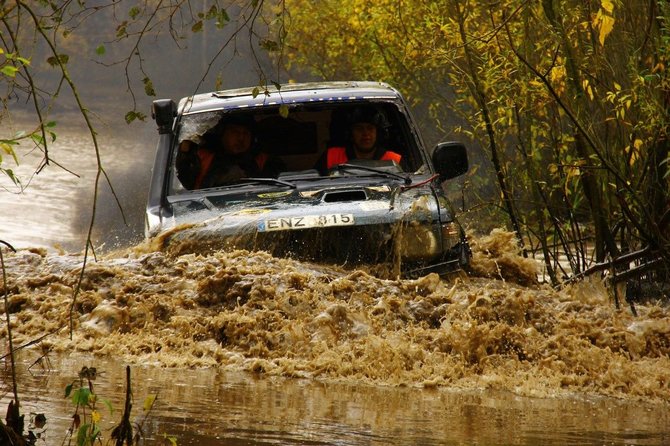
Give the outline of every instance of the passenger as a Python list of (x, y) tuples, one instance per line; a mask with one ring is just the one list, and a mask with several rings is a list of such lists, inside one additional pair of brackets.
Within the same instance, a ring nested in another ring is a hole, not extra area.
[(346, 145), (329, 147), (320, 161), (320, 170), (325, 173), (337, 165), (342, 164), (354, 159), (390, 160), (400, 164), (401, 155), (383, 147), (381, 143), (381, 135), (387, 130), (388, 124), (383, 114), (374, 108), (370, 107), (359, 107), (352, 112), (348, 119), (348, 131), (346, 141)]
[(178, 178), (187, 189), (197, 189), (214, 187), (230, 183), (243, 178), (262, 177), (275, 177), (283, 170), (283, 163), (277, 158), (271, 157), (266, 153), (254, 150), (254, 122), (252, 117), (232, 117), (227, 118), (212, 131), (204, 135), (204, 142), (199, 147), (190, 141), (183, 141), (180, 145), (177, 160)]

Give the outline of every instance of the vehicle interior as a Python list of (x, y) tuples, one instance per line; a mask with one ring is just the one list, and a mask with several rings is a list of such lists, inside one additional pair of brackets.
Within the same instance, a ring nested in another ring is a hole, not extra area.
[[(329, 147), (346, 146), (350, 139), (348, 118), (356, 107), (360, 107), (360, 103), (325, 103), (290, 105), (287, 113), (278, 106), (259, 109), (238, 111), (212, 111), (183, 115), (179, 124), (175, 148), (175, 154), (187, 143), (195, 148), (203, 144), (206, 134), (215, 130), (220, 122), (233, 116), (245, 115), (253, 120), (253, 137), (252, 150), (265, 153), (270, 156), (279, 158), (284, 166), (283, 170), (278, 176), (294, 176), (299, 172), (315, 169), (314, 174), (329, 174), (322, 169), (325, 152)], [(389, 166), (399, 172), (415, 172), (424, 165), (425, 161), (405, 117), (395, 104), (388, 102), (374, 103), (374, 107), (384, 118), (383, 126), (377, 125), (377, 142), (386, 149), (394, 151), (402, 156), (400, 163), (381, 161), (369, 162), (370, 166), (377, 168)], [(174, 172), (172, 189), (176, 192), (189, 190), (177, 179), (179, 175), (175, 161), (177, 157), (173, 156), (172, 166)]]

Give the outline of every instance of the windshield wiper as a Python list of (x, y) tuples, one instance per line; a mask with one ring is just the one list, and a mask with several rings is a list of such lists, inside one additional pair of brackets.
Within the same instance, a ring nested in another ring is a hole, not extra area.
[(377, 168), (365, 166), (355, 164), (343, 163), (344, 164), (339, 164), (333, 167), (333, 169), (339, 172), (343, 171), (360, 170), (368, 172), (403, 181), (404, 185), (409, 185), (412, 183), (412, 179), (408, 176), (404, 176), (402, 175)]
[(296, 189), (296, 185), (288, 181), (268, 177), (266, 178), (241, 178), (232, 182), (208, 188), (198, 189), (193, 190), (192, 192), (203, 193), (207, 194), (208, 193), (230, 189), (257, 184), (266, 184), (280, 186), (285, 186), (292, 189)]
[(250, 182), (255, 183), (267, 184), (282, 185), (293, 189), (297, 188), (295, 184), (288, 181), (270, 177), (264, 177), (260, 178), (242, 178), (234, 185), (244, 185), (250, 183)]

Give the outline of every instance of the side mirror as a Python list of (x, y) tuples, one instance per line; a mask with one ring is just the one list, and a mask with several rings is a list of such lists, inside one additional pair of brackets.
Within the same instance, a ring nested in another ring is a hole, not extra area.
[(153, 101), (152, 106), (152, 117), (157, 123), (159, 134), (170, 133), (173, 125), (173, 121), (177, 114), (177, 107), (175, 102), (171, 99), (162, 99)]
[(468, 171), (469, 166), (466, 146), (462, 143), (453, 141), (440, 143), (436, 146), (432, 154), (432, 158), (433, 164), (437, 172), (440, 176), (440, 180), (443, 181), (457, 177), (464, 174)]

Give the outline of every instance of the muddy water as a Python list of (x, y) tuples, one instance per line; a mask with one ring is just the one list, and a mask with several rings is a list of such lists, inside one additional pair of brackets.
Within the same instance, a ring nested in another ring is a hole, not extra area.
[[(159, 444), (166, 434), (175, 438), (182, 445), (238, 445), (297, 444), (324, 445), (427, 445), (450, 444), (509, 445), (577, 445), (626, 444), (645, 445), (666, 444), (670, 437), (667, 427), (668, 415), (655, 405), (614, 399), (587, 397), (555, 398), (529, 398), (502, 391), (468, 391), (448, 389), (374, 386), (271, 377), (221, 370), (216, 368), (166, 369), (135, 365), (130, 368), (135, 402), (134, 421), (141, 423), (148, 444)], [(70, 424), (73, 407), (63, 396), (65, 386), (72, 382), (82, 364), (96, 364), (102, 372), (93, 385), (97, 393), (110, 399), (116, 415), (112, 416), (106, 406), (101, 407), (103, 429), (106, 438), (120, 416), (125, 388), (124, 375), (118, 364), (106, 359), (70, 358), (52, 362), (52, 373), (33, 367), (33, 375), (22, 373), (24, 410), (38, 413), (47, 411), (47, 428), (40, 431), (48, 444), (59, 444)], [(147, 395), (158, 395), (154, 406), (147, 420), (141, 406)]]
[[(511, 234), (501, 231), (474, 239), (473, 274), (444, 280), (432, 275), (416, 280), (382, 280), (367, 273), (273, 258), (267, 254), (240, 251), (174, 256), (154, 250), (150, 242), (119, 251), (100, 250), (97, 260), (90, 259), (75, 301), (72, 296), (81, 270), (82, 256), (49, 250), (50, 243), (72, 236), (73, 223), (85, 209), (72, 200), (91, 186), (55, 180), (29, 201), (54, 205), (38, 209), (2, 195), (2, 238), (36, 249), (2, 250), (7, 270), (8, 307), (15, 346), (20, 346), (18, 378), (23, 412), (44, 412), (48, 418), (46, 444), (61, 444), (72, 413), (71, 403), (62, 394), (82, 366), (93, 366), (102, 372), (95, 382), (95, 391), (112, 402), (114, 415), (102, 408), (106, 436), (123, 408), (125, 365), (131, 365), (135, 416), (140, 416), (144, 396), (158, 393), (157, 404), (142, 429), (153, 444), (162, 444), (164, 434), (174, 435), (180, 444), (336, 444), (359, 445), (406, 444), (668, 444), (670, 440), (670, 312), (665, 299), (637, 306), (638, 315), (615, 309), (607, 290), (599, 280), (586, 281), (559, 291), (535, 283), (536, 264), (517, 255)], [(137, 169), (138, 157), (131, 158), (134, 171), (115, 157), (126, 184), (144, 184), (147, 170)], [(6, 357), (0, 384), (0, 407), (5, 407), (12, 395)], [(127, 156), (137, 145), (119, 138), (108, 145), (111, 153)], [(8, 349), (5, 318), (0, 323), (1, 357)], [(75, 159), (79, 156), (77, 139), (63, 138)], [(81, 164), (82, 178), (90, 179), (91, 171)], [(58, 193), (52, 198), (41, 196), (55, 189)], [(46, 352), (43, 361), (27, 369)], [(111, 216), (99, 218), (111, 225)]]
[[(530, 266), (517, 256), (516, 270), (505, 278), (457, 277), (447, 281), (433, 275), (416, 280), (381, 280), (365, 273), (274, 258), (266, 254), (241, 251), (173, 257), (139, 246), (90, 263), (84, 275), (82, 289), (73, 306), (74, 336), (68, 337), (69, 310), (81, 260), (80, 256), (48, 255), (39, 250), (3, 254), (8, 269), (9, 301), (15, 345), (25, 345), (47, 333), (54, 333), (24, 350), (23, 367), (48, 350), (54, 373), (38, 372), (39, 379), (20, 373), (31, 405), (43, 401), (56, 425), (67, 416), (61, 390), (83, 364), (106, 371), (96, 382), (99, 393), (111, 392), (116, 407), (122, 407), (124, 364), (133, 365), (137, 396), (157, 392), (162, 396), (146, 431), (157, 440), (162, 433), (177, 434), (182, 444), (485, 444), (664, 444), (670, 437), (668, 413), (670, 406), (670, 312), (666, 305), (638, 305), (638, 316), (615, 310), (603, 285), (595, 280), (558, 292), (544, 286), (528, 285)], [(488, 274), (513, 271), (508, 234), (502, 232), (481, 240), (475, 259), (476, 272), (485, 276), (489, 262), (497, 266)]]
[[(86, 135), (83, 123), (77, 126), (81, 118), (70, 116), (58, 120), (59, 124), (53, 129), (57, 134), (56, 140), (48, 145), (50, 164), (44, 165), (44, 153), (24, 139), (16, 148), (19, 164), (3, 153), (3, 168), (12, 170), (20, 180), (20, 185), (15, 185), (5, 174), (0, 174), (0, 239), (17, 248), (40, 247), (54, 251), (78, 251), (82, 249), (91, 219), (94, 200), (94, 187), (97, 171), (96, 155), (90, 136)], [(131, 127), (95, 121), (101, 160), (107, 176), (114, 186), (115, 198), (103, 175), (100, 182), (93, 239), (96, 247), (112, 246), (141, 238), (143, 230), (143, 208), (146, 202), (152, 159), (155, 148), (155, 128), (147, 123)], [(24, 117), (17, 122), (0, 121), (0, 138), (10, 137), (18, 132), (29, 132), (34, 124)]]

